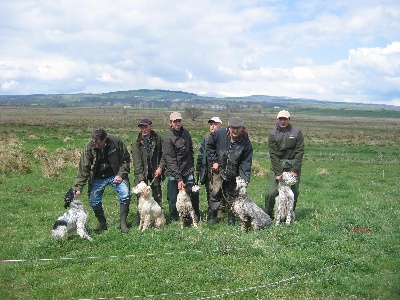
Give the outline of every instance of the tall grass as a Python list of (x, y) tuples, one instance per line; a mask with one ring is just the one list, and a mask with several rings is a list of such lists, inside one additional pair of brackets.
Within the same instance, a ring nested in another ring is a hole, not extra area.
[[(63, 195), (72, 184), (76, 173), (77, 159), (96, 124), (89, 118), (81, 117), (79, 125), (70, 126), (78, 113), (60, 115), (43, 123), (47, 116), (39, 113), (31, 121), (16, 114), (13, 119), (22, 123), (3, 123), (0, 135), (3, 162), (18, 157), (12, 164), (19, 167), (0, 169), (0, 208), (2, 215), (0, 226), (0, 299), (96, 299), (100, 298), (191, 299), (395, 299), (400, 297), (400, 245), (399, 240), (400, 216), (398, 167), (400, 162), (398, 151), (400, 128), (398, 121), (383, 122), (373, 119), (358, 119), (349, 126), (350, 119), (327, 121), (323, 119), (293, 118), (293, 123), (302, 126), (307, 145), (295, 222), (289, 227), (283, 225), (256, 232), (242, 233), (239, 225), (228, 227), (226, 218), (213, 227), (202, 221), (200, 229), (187, 228), (181, 229), (177, 223), (168, 224), (165, 228), (141, 232), (136, 229), (136, 203), (132, 203), (128, 221), (132, 226), (129, 235), (119, 233), (119, 207), (113, 189), (105, 189), (104, 204), (110, 230), (94, 236), (93, 244), (76, 236), (66, 240), (50, 240), (50, 232), (55, 219), (63, 213)], [(257, 123), (250, 120), (246, 123), (250, 131), (254, 148), (254, 168), (249, 190), (250, 197), (263, 208), (269, 165), (265, 139), (274, 123), (272, 118), (262, 117)], [(95, 112), (96, 118), (105, 119), (106, 130), (121, 136), (128, 145), (137, 133), (137, 128), (125, 117), (102, 109)], [(184, 123), (198, 142), (207, 129), (205, 121)], [(159, 112), (160, 116), (153, 116), (156, 130), (165, 135), (167, 129), (163, 112)], [(201, 208), (206, 219), (205, 192), (201, 189)], [(91, 211), (88, 224), (93, 228), (98, 224)], [(166, 202), (166, 188), (164, 183), (164, 202)], [(88, 207), (84, 193), (81, 197)], [(41, 126), (35, 123), (42, 119)]]

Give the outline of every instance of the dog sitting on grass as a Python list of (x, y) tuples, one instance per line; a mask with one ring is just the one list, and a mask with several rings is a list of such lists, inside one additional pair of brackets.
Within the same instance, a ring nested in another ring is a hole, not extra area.
[(138, 204), (138, 209), (140, 221), (139, 224), (139, 230), (143, 231), (152, 227), (160, 228), (164, 226), (166, 222), (166, 220), (161, 207), (154, 199), (151, 193), (151, 187), (144, 182), (140, 182), (138, 185), (132, 188), (132, 193), (139, 195)]
[(54, 225), (51, 233), (51, 237), (56, 238), (66, 238), (72, 234), (76, 232), (81, 238), (84, 238), (90, 241), (94, 240), (89, 236), (90, 230), (87, 224), (88, 212), (80, 200), (75, 199), (75, 191), (71, 187), (65, 195), (64, 200), (64, 207), (69, 209), (62, 215), (58, 218)]
[(250, 229), (256, 230), (265, 228), (271, 226), (272, 221), (268, 214), (265, 213), (263, 209), (256, 205), (252, 200), (248, 198), (247, 193), (247, 185), (244, 179), (237, 177), (236, 180), (236, 185), (235, 192), (237, 192), (237, 196), (233, 200), (233, 204), (231, 208), (241, 221), (241, 227), (242, 231), (247, 231)]
[(294, 194), (290, 186), (296, 184), (297, 178), (290, 173), (292, 172), (283, 172), (280, 178), (278, 185), (278, 189), (279, 195), (275, 199), (276, 210), (275, 213), (275, 219), (276, 225), (279, 225), (282, 221), (286, 221), (286, 225), (290, 225), (292, 221), (294, 221), (295, 217), (294, 208)]
[(179, 190), (177, 197), (176, 206), (180, 220), (180, 224), (181, 228), (192, 225), (194, 228), (198, 228), (198, 218), (194, 210), (191, 200), (190, 193), (197, 193), (200, 189), (200, 185), (192, 185), (185, 188), (191, 189), (188, 191), (184, 188)]

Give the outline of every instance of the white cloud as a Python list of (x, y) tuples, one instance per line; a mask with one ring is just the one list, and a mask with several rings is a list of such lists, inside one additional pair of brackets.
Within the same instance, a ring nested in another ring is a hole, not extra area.
[(164, 0), (132, 1), (128, 0), (108, 1), (36, 1), (20, 0), (3, 2), (0, 14), (0, 69), (1, 93), (49, 93), (104, 92), (145, 88), (176, 89), (197, 93), (236, 95), (264, 94), (341, 101), (345, 99), (367, 102), (398, 101), (399, 90), (400, 2), (388, 0), (379, 1), (367, 0), (361, 4), (345, 0), (327, 1), (288, 1), (191, 0), (180, 2)]

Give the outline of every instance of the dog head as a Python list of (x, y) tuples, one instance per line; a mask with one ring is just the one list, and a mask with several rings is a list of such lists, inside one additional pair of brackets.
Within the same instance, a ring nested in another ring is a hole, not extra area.
[(239, 176), (237, 177), (236, 178), (236, 186), (235, 190), (238, 194), (240, 196), (246, 196), (247, 194), (247, 184), (244, 179), (243, 179)]
[(135, 194), (138, 195), (140, 194), (146, 197), (150, 193), (151, 187), (149, 186), (144, 182), (140, 182), (137, 186), (133, 187), (131, 191)]
[(291, 172), (283, 172), (281, 178), (280, 177), (280, 182), (284, 184), (289, 186), (293, 185), (297, 183), (297, 177), (293, 176)]
[(72, 188), (70, 188), (66, 193), (64, 197), (64, 207), (66, 208), (70, 207), (70, 206), (72, 202), (75, 198), (75, 190)]

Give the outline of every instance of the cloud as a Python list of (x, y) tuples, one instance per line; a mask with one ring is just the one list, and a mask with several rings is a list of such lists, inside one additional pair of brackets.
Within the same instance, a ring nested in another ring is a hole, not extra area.
[(103, 92), (148, 88), (153, 89), (183, 90), (188, 92), (227, 95), (241, 95), (262, 94), (319, 99), (323, 100), (397, 103), (399, 92), (400, 3), (391, 0), (354, 2), (342, 0), (330, 1), (288, 1), (191, 0), (180, 2), (164, 0), (132, 1), (128, 0), (108, 1), (35, 1), (5, 1), (0, 12), (0, 80), (3, 84), (0, 94)]

